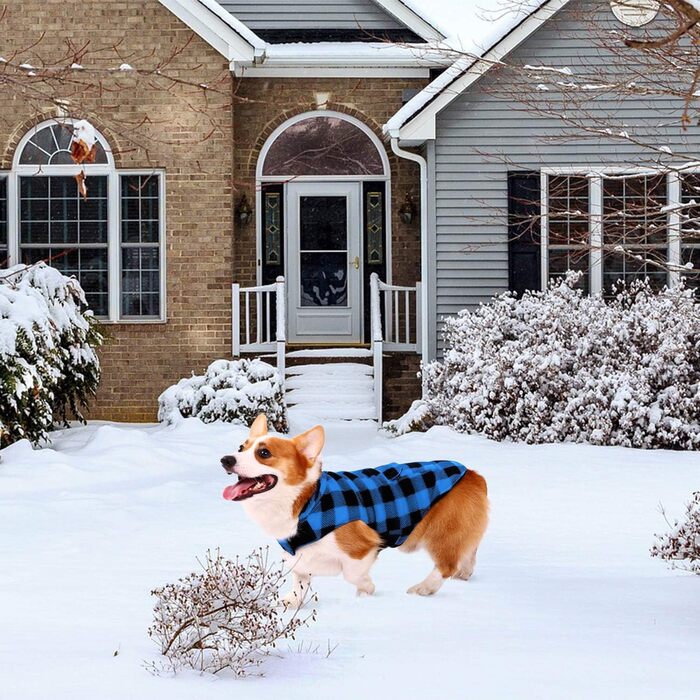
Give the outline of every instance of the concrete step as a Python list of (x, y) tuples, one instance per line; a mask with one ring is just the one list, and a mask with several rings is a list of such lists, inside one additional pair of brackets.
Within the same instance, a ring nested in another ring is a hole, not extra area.
[(306, 363), (286, 367), (286, 404), (296, 413), (300, 413), (318, 420), (372, 420), (376, 419), (374, 397), (373, 369), (371, 365), (354, 362), (311, 362), (305, 359)]

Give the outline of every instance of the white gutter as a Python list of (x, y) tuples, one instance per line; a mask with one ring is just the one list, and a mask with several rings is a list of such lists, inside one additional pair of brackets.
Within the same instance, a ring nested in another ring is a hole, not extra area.
[(428, 264), (428, 202), (427, 161), (423, 156), (405, 150), (400, 147), (397, 138), (391, 138), (391, 149), (399, 157), (418, 163), (420, 170), (420, 231), (421, 253), (421, 296), (420, 300), (421, 308), (421, 358), (424, 364), (429, 361), (429, 309), (428, 304), (429, 292), (428, 277), (429, 273)]

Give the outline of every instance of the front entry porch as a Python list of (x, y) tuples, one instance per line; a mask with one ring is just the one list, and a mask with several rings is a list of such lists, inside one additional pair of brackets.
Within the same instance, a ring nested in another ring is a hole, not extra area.
[(288, 405), (296, 406), (320, 419), (353, 419), (374, 420), (381, 424), (384, 413), (385, 397), (384, 363), (396, 355), (418, 355), (420, 351), (421, 310), (420, 305), (420, 281), (414, 286), (401, 286), (386, 284), (374, 272), (370, 277), (370, 343), (322, 347), (289, 343), (288, 328), (298, 328), (298, 320), (293, 318), (299, 309), (288, 305), (289, 294), (287, 281), (281, 276), (272, 284), (244, 288), (234, 282), (232, 286), (232, 356), (251, 355), (274, 361), (285, 386)]

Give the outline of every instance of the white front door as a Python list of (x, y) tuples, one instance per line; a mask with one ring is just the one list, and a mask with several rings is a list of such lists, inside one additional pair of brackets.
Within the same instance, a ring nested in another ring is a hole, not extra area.
[(289, 184), (287, 188), (287, 278), (289, 341), (296, 343), (360, 343), (362, 312), (361, 218), (360, 214), (361, 188), (359, 183), (343, 183), (305, 182)]

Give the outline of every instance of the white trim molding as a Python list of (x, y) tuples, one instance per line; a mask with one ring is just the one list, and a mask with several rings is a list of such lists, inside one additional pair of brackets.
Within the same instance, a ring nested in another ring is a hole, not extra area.
[(426, 41), (440, 41), (445, 39), (446, 35), (444, 34), (424, 17), (401, 0), (374, 0), (374, 2), (401, 23)]
[(245, 25), (234, 17), (213, 0), (159, 0), (159, 2), (231, 63), (252, 63), (264, 56), (267, 44)]

